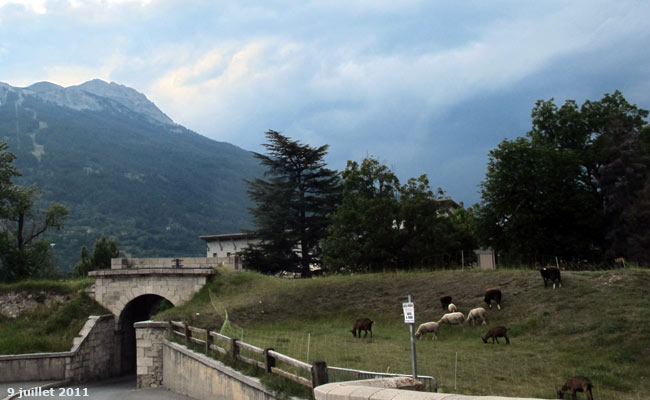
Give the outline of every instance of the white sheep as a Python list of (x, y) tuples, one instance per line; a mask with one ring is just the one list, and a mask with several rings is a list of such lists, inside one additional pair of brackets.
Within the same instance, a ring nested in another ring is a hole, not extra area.
[(419, 338), (423, 335), (429, 332), (433, 333), (432, 334), (432, 340), (437, 338), (439, 335), (439, 323), (437, 322), (429, 322), (419, 325), (419, 326), (415, 334), (415, 337)]
[(458, 311), (456, 306), (452, 303), (451, 302), (448, 306), (448, 311), (451, 313), (457, 312)]
[(486, 325), (487, 321), (487, 313), (485, 309), (481, 307), (473, 309), (468, 313), (468, 314), (466, 322), (468, 323), (471, 322), (473, 327), (478, 319), (482, 319), (482, 325)]
[(464, 328), (465, 317), (463, 313), (461, 312), (454, 312), (452, 313), (448, 313), (443, 315), (441, 319), (437, 322), (440, 324), (444, 322), (448, 323), (450, 325), (456, 325), (461, 324)]

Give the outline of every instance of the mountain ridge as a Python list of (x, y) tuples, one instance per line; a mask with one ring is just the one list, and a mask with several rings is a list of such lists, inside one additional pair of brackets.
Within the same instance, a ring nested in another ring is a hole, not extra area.
[(16, 182), (23, 185), (36, 184), (42, 192), (41, 207), (53, 201), (64, 204), (71, 212), (64, 231), (49, 234), (47, 239), (56, 244), (55, 251), (64, 270), (69, 270), (78, 259), (81, 246), (91, 247), (98, 235), (116, 237), (123, 254), (136, 257), (202, 256), (205, 250), (199, 235), (235, 232), (250, 228), (251, 221), (247, 209), (250, 203), (247, 197), (245, 181), (261, 176), (262, 168), (250, 152), (228, 143), (214, 141), (169, 120), (153, 118), (151, 109), (156, 106), (135, 90), (119, 84), (112, 85), (102, 81), (90, 85), (65, 88), (43, 81), (24, 89), (0, 83), (0, 141), (9, 143), (9, 150), (17, 156), (15, 164), (23, 175)]
[(6, 83), (0, 82), (0, 86), (6, 90), (16, 92), (21, 96), (35, 96), (58, 105), (78, 110), (88, 109), (98, 111), (108, 107), (105, 103), (107, 99), (121, 105), (134, 112), (144, 115), (153, 121), (164, 124), (175, 125), (174, 121), (163, 112), (143, 94), (132, 88), (113, 82), (109, 83), (99, 79), (94, 79), (81, 84), (65, 87), (46, 81), (38, 82), (24, 88), (14, 87)]

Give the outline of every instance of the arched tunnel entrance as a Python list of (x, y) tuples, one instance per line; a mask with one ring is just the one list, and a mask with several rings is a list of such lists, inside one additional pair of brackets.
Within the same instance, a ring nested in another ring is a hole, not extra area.
[(136, 343), (134, 323), (141, 321), (149, 320), (151, 316), (164, 309), (173, 307), (172, 303), (163, 297), (151, 294), (148, 294), (137, 297), (129, 302), (125, 307), (119, 317), (118, 331), (120, 336), (120, 371), (122, 375), (135, 373), (136, 369)]

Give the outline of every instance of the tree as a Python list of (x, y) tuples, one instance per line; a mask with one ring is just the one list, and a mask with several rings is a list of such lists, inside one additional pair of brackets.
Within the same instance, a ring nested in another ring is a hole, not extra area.
[(538, 260), (540, 256), (560, 256), (570, 259), (598, 259), (604, 257), (626, 256), (630, 226), (625, 217), (646, 180), (648, 161), (647, 150), (640, 133), (645, 123), (648, 112), (628, 103), (618, 91), (595, 102), (587, 101), (580, 107), (572, 100), (558, 108), (552, 101), (538, 101), (532, 112), (533, 127), (526, 137), (503, 141), (495, 150), (491, 151), (485, 180), (482, 185), (482, 204), (478, 211), (483, 243), (501, 250), (524, 253)]
[(307, 277), (311, 275), (311, 266), (321, 264), (321, 251), (320, 242), (325, 235), (328, 224), (328, 215), (335, 210), (339, 196), (339, 176), (337, 172), (327, 168), (324, 159), (328, 149), (327, 145), (315, 148), (293, 140), (273, 130), (266, 132), (268, 143), (263, 145), (267, 150), (267, 154), (253, 153), (266, 168), (265, 178), (247, 182), (249, 186), (248, 194), (255, 204), (251, 211), (256, 227), (255, 234), (262, 242), (258, 245), (252, 247), (244, 253), (246, 266), (270, 273), (283, 270), (301, 272), (302, 276)]
[(86, 276), (89, 271), (100, 269), (107, 269), (111, 267), (111, 258), (115, 258), (119, 257), (119, 251), (116, 240), (111, 238), (107, 238), (102, 235), (94, 242), (92, 255), (90, 254), (86, 246), (82, 246), (80, 260), (75, 266), (74, 271), (74, 276)]
[(48, 209), (38, 212), (34, 210), (38, 197), (38, 189), (34, 187), (23, 187), (13, 184), (11, 178), (21, 175), (12, 164), (15, 156), (7, 151), (7, 145), (0, 142), (0, 266), (2, 279), (9, 281), (32, 277), (43, 276), (51, 272), (51, 262), (50, 243), (41, 237), (49, 229), (62, 229), (64, 220), (68, 213), (65, 207), (57, 203), (52, 203)]
[(365, 158), (360, 165), (354, 161), (348, 161), (346, 168), (342, 175), (343, 183), (341, 203), (333, 215), (327, 238), (323, 244), (326, 269), (339, 272), (368, 272), (397, 267), (400, 247), (399, 228), (400, 213), (398, 197), (400, 189), (399, 181), (392, 171), (373, 158)]

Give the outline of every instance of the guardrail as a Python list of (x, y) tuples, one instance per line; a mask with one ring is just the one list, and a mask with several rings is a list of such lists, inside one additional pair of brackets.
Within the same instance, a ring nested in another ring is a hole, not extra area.
[(312, 389), (327, 382), (327, 364), (323, 361), (317, 361), (311, 364), (298, 360), (277, 352), (270, 348), (264, 349), (221, 334), (216, 332), (190, 326), (182, 322), (170, 321), (168, 329), (171, 336), (183, 338), (187, 344), (193, 343), (202, 346), (208, 356), (210, 351), (215, 351), (223, 355), (229, 355), (234, 359), (259, 367), (270, 373), (278, 375)]

